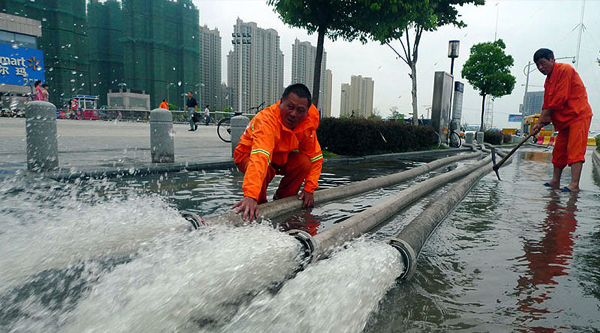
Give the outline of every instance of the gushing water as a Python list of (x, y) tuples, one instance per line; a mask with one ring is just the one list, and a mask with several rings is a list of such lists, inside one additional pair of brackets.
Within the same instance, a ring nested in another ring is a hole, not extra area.
[(235, 229), (218, 227), (182, 235), (174, 235), (157, 240), (155, 246), (141, 254), (139, 258), (125, 265), (121, 265), (100, 280), (92, 289), (90, 295), (78, 303), (76, 309), (65, 317), (66, 324), (61, 331), (66, 332), (196, 332), (199, 328), (225, 322), (232, 317), (239, 305), (262, 290), (273, 287), (293, 273), (300, 263), (300, 245), (295, 239), (266, 226), (255, 226)]
[(379, 302), (393, 285), (403, 269), (403, 265), (396, 250), (386, 244), (360, 240), (351, 244), (348, 248), (337, 253), (330, 258), (310, 266), (284, 285), (280, 291), (275, 295), (266, 292), (255, 298), (250, 305), (240, 310), (232, 322), (216, 331), (223, 332), (361, 332), (365, 326), (370, 314), (377, 311)]

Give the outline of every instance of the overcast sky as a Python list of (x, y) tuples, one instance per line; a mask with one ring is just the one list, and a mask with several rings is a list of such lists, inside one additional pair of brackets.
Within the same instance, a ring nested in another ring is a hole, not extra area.
[[(466, 84), (463, 105), (463, 123), (480, 124), (481, 97), (460, 75), (464, 63), (468, 58), (471, 46), (478, 43), (493, 41), (496, 35), (504, 40), (507, 46), (506, 52), (514, 57), (515, 63), (511, 72), (516, 78), (516, 85), (511, 95), (496, 99), (494, 103), (494, 127), (517, 127), (516, 123), (508, 123), (508, 114), (517, 114), (524, 95), (526, 78), (524, 70), (537, 48), (546, 47), (552, 49), (556, 58), (576, 56), (583, 1), (550, 1), (502, 0), (498, 1), (486, 1), (486, 5), (458, 7), (467, 28), (460, 29), (448, 26), (423, 34), (419, 50), (420, 54), (417, 65), (418, 77), (418, 108), (421, 115), (432, 102), (434, 71), (450, 71), (450, 60), (447, 56), (448, 40), (460, 39), (460, 56), (455, 61), (454, 70), (455, 78)], [(341, 83), (349, 83), (351, 75), (359, 75), (374, 78), (374, 106), (383, 116), (390, 115), (390, 108), (396, 106), (405, 114), (411, 113), (411, 82), (408, 76), (409, 68), (402, 60), (398, 59), (390, 48), (373, 42), (366, 43), (324, 40), (327, 54), (327, 68), (333, 72), (332, 115), (339, 115)], [(292, 45), (296, 37), (302, 41), (309, 41), (316, 47), (317, 35), (308, 35), (304, 30), (285, 26), (264, 0), (193, 0), (200, 12), (200, 24), (219, 29), (222, 40), (222, 57), (223, 69), (222, 80), (226, 81), (226, 55), (232, 49), (231, 36), (237, 16), (246, 22), (255, 22), (263, 29), (272, 28), (278, 31), (284, 56), (284, 85), (290, 85)], [(591, 128), (600, 132), (600, 68), (596, 61), (600, 54), (600, 0), (586, 0), (583, 21), (584, 27), (579, 54), (578, 70), (587, 88), (590, 103), (595, 114)], [(544, 76), (536, 70), (530, 74), (529, 91), (543, 90)], [(397, 41), (391, 44), (399, 50), (400, 45)], [(558, 61), (571, 62), (567, 59)]]

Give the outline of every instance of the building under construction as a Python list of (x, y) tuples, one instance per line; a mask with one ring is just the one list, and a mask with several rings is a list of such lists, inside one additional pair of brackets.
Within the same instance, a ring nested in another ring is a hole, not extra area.
[(0, 0), (0, 8), (4, 13), (33, 19), (41, 22), (41, 36), (38, 41), (38, 48), (43, 50), (45, 61), (45, 72), (46, 82), (49, 86), (50, 101), (59, 107), (64, 105), (72, 95), (89, 94), (89, 83), (88, 40), (86, 22), (86, 11), (85, 0), (46, 0), (42, 1), (20, 0)]
[(42, 33), (38, 45), (45, 55), (46, 80), (49, 85), (50, 101), (59, 107), (64, 106), (71, 96), (92, 94), (100, 96), (100, 105), (106, 104), (106, 94), (111, 90), (126, 89), (132, 92), (144, 92), (151, 95), (151, 108), (157, 107), (162, 99), (168, 99), (171, 104), (182, 106), (185, 92), (192, 91), (197, 96), (200, 89), (200, 42), (199, 11), (191, 0), (90, 0), (86, 9), (86, 0), (46, 0), (42, 1), (20, 0), (0, 0), (0, 9), (9, 14), (31, 18), (42, 22)]

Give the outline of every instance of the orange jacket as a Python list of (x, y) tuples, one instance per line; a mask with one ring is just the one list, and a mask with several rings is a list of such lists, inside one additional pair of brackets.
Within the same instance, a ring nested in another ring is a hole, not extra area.
[(319, 122), (319, 113), (315, 106), (311, 105), (305, 118), (292, 130), (282, 125), (279, 104), (279, 102), (262, 110), (251, 120), (234, 152), (234, 163), (238, 163), (245, 157), (250, 155), (250, 161), (244, 177), (243, 186), (244, 195), (252, 198), (258, 199), (268, 168), (271, 163), (275, 165), (282, 166), (287, 163), (288, 154), (293, 151), (298, 151), (309, 157), (311, 161), (311, 168), (305, 180), (304, 190), (311, 193), (317, 189), (323, 161), (323, 157), (316, 133)]
[(589, 104), (585, 87), (579, 75), (571, 65), (563, 63), (555, 63), (551, 75), (546, 77), (545, 84), (544, 101), (542, 109), (550, 109), (554, 111), (551, 114), (552, 122), (557, 130), (561, 130), (567, 128), (572, 123), (579, 119), (583, 119), (588, 117), (592, 117), (592, 111)]
[(168, 104), (166, 102), (162, 102), (159, 107), (160, 108), (164, 109), (169, 110)]

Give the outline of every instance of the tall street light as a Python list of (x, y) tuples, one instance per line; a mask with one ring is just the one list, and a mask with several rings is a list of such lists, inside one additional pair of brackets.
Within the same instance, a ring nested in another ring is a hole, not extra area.
[(452, 77), (451, 91), (450, 95), (449, 118), (449, 126), (452, 131), (458, 128), (458, 124), (452, 124), (453, 117), (452, 112), (452, 106), (453, 108), (452, 102), (454, 91), (454, 77), (453, 75), (454, 61), (459, 55), (459, 50), (460, 40), (450, 40), (448, 46), (448, 57), (451, 58), (451, 64), (450, 73)]
[(451, 58), (451, 65), (450, 74), (453, 75), (454, 60), (459, 56), (459, 47), (460, 41), (458, 40), (451, 40), (449, 41), (448, 50), (448, 57)]
[(170, 87), (176, 85), (173, 83), (168, 83), (166, 87), (166, 97), (168, 101), (168, 103), (171, 103), (169, 93), (169, 89)]

